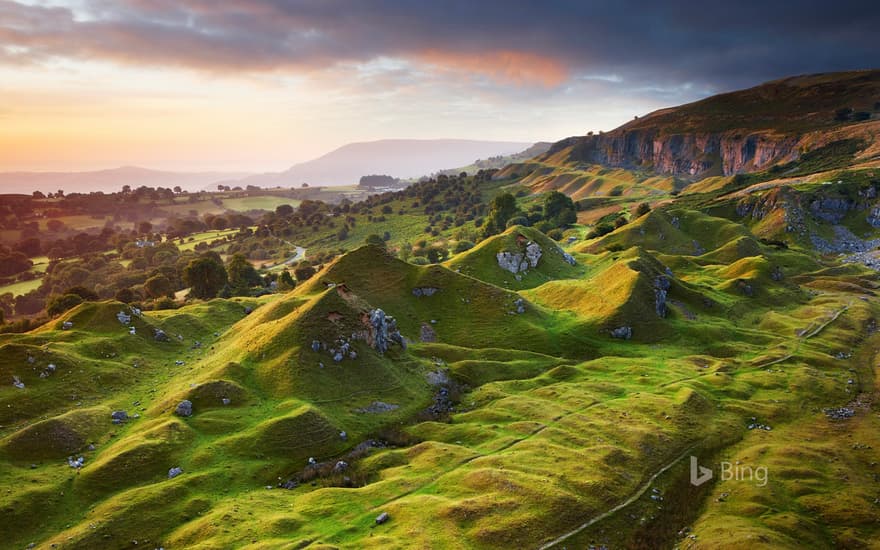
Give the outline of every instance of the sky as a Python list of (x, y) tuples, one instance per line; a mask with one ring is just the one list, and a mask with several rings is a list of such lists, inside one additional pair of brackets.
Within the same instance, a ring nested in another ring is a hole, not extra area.
[(0, 0), (0, 170), (87, 170), (132, 165), (168, 170), (279, 171), (350, 142), (392, 138), (460, 138), (533, 142), (608, 130), (649, 111), (791, 75), (878, 67), (880, 63), (880, 5), (876, 1), (680, 0), (657, 1), (371, 0)]

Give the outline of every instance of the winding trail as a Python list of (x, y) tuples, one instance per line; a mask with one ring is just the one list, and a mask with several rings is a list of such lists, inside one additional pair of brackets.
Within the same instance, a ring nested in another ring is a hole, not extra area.
[(690, 447), (672, 461), (664, 466), (653, 474), (638, 490), (623, 502), (583, 523), (573, 530), (539, 547), (538, 550), (545, 550), (553, 547), (587, 528), (635, 502), (638, 499), (644, 494), (657, 478), (679, 462), (692, 451), (693, 447)]
[(840, 317), (843, 313), (849, 309), (850, 305), (849, 303), (839, 310), (828, 320), (809, 332), (803, 334), (798, 337), (798, 341), (793, 351), (784, 356), (756, 366), (758, 368), (765, 368), (791, 359), (799, 350), (802, 343), (811, 338), (817, 335)]

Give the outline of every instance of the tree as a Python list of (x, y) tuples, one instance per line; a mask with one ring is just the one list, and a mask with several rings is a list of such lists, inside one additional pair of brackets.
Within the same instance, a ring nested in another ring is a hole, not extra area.
[(315, 268), (308, 264), (301, 263), (294, 270), (294, 274), (296, 278), (296, 281), (300, 283), (305, 281), (314, 276), (316, 272)]
[(79, 285), (68, 288), (65, 292), (65, 294), (73, 294), (81, 297), (83, 301), (95, 301), (100, 299), (97, 293), (90, 289), (80, 285)]
[(571, 198), (564, 194), (558, 191), (551, 191), (546, 197), (544, 203), (544, 218), (548, 221), (555, 227), (566, 227), (578, 221), (575, 206)]
[(143, 221), (138, 224), (138, 233), (142, 235), (146, 235), (150, 233), (153, 229), (153, 225), (148, 221)]
[(32, 193), (32, 197), (35, 199), (44, 199), (46, 198), (45, 194), (38, 190), (37, 190)]
[(156, 299), (167, 296), (173, 296), (174, 288), (169, 278), (163, 275), (156, 275), (144, 281), (144, 291), (148, 297)]
[(49, 298), (46, 309), (48, 314), (52, 316), (56, 316), (69, 310), (83, 302), (83, 299), (79, 296), (75, 294), (66, 294), (62, 295), (54, 295)]
[(173, 188), (174, 193), (178, 194), (182, 193), (182, 189), (181, 186), (178, 185)]
[(636, 217), (640, 217), (650, 212), (651, 210), (649, 203), (645, 202), (639, 204), (636, 210)]
[(279, 217), (289, 217), (294, 213), (294, 209), (291, 205), (287, 204), (283, 204), (276, 207), (275, 212)]
[(371, 234), (365, 238), (365, 242), (369, 245), (373, 245), (385, 249), (386, 245), (385, 240), (377, 234)]
[(47, 229), (52, 232), (56, 232), (60, 231), (64, 228), (64, 224), (61, 220), (57, 219), (50, 219), (47, 223)]
[(412, 244), (407, 241), (402, 243), (399, 250), (399, 255), (400, 259), (407, 263), (412, 254)]
[(244, 255), (236, 253), (230, 258), (227, 265), (227, 270), (229, 281), (233, 295), (247, 295), (249, 287), (261, 285), (262, 281), (256, 270), (247, 260)]
[(227, 272), (222, 262), (216, 254), (206, 254), (190, 262), (183, 271), (183, 279), (191, 288), (191, 293), (194, 297), (202, 299), (214, 298), (227, 282)]
[(449, 255), (449, 250), (444, 247), (431, 247), (427, 252), (427, 258), (430, 263), (438, 263), (446, 259)]
[(288, 270), (284, 270), (281, 274), (279, 278), (279, 285), (282, 289), (286, 290), (290, 290), (296, 287), (296, 283)]
[(484, 236), (490, 236), (500, 232), (506, 227), (507, 221), (518, 213), (515, 197), (509, 193), (504, 193), (495, 197), (492, 201), (490, 207), (489, 218), (486, 223)]

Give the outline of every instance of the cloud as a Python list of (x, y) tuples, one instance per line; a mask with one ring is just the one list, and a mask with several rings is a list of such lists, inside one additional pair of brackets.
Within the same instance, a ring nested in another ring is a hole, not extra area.
[(635, 79), (663, 90), (689, 82), (702, 88), (727, 89), (789, 74), (872, 67), (880, 57), (876, 31), (880, 23), (880, 8), (875, 2), (848, 0), (800, 0), (795, 7), (784, 1), (675, 0), (670, 2), (611, 0), (484, 1), (300, 0), (82, 0), (66, 6), (0, 2), (0, 63), (44, 63), (52, 59), (99, 60), (135, 65), (184, 68), (225, 73), (306, 73), (343, 65), (368, 64), (378, 59), (403, 59), (421, 70), (488, 81), (497, 86), (555, 88), (596, 75), (611, 75), (622, 85)]

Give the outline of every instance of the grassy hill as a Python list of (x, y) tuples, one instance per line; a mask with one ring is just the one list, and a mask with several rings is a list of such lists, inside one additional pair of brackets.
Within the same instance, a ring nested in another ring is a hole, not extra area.
[[(8, 548), (322, 548), (737, 548), (746, 543), (759, 548), (873, 548), (880, 537), (880, 511), (876, 504), (880, 457), (878, 402), (880, 183), (864, 152), (877, 146), (870, 142), (849, 157), (802, 154), (781, 172), (769, 168), (702, 180), (681, 193), (681, 177), (640, 169), (583, 166), (582, 183), (567, 187), (561, 173), (447, 181), (340, 210), (318, 212), (319, 224), (292, 228), (275, 216), (273, 230), (338, 253), (289, 292), (190, 302), (146, 312), (115, 300), (88, 300), (29, 332), (0, 334), (0, 538)], [(493, 195), (524, 190), (516, 205), (526, 213), (552, 188), (577, 197), (580, 221), (552, 240), (535, 228), (518, 225), (484, 239), (473, 237)], [(772, 82), (763, 91), (795, 89), (795, 100), (849, 82), (839, 98), (852, 103), (873, 85), (873, 72)], [(472, 236), (477, 242), (436, 265), (400, 260), (404, 242), (426, 235), (446, 244)], [(715, 473), (705, 484), (690, 483), (691, 458)], [(563, 147), (536, 163), (572, 169)], [(876, 123), (849, 121), (815, 131), (839, 132)], [(730, 97), (691, 110), (739, 109)], [(382, 235), (391, 226), (394, 236), (363, 246), (364, 235)], [(350, 224), (350, 234), (338, 239), (341, 223)], [(751, 102), (771, 98), (750, 90)], [(679, 119), (654, 117), (673, 128)]]

